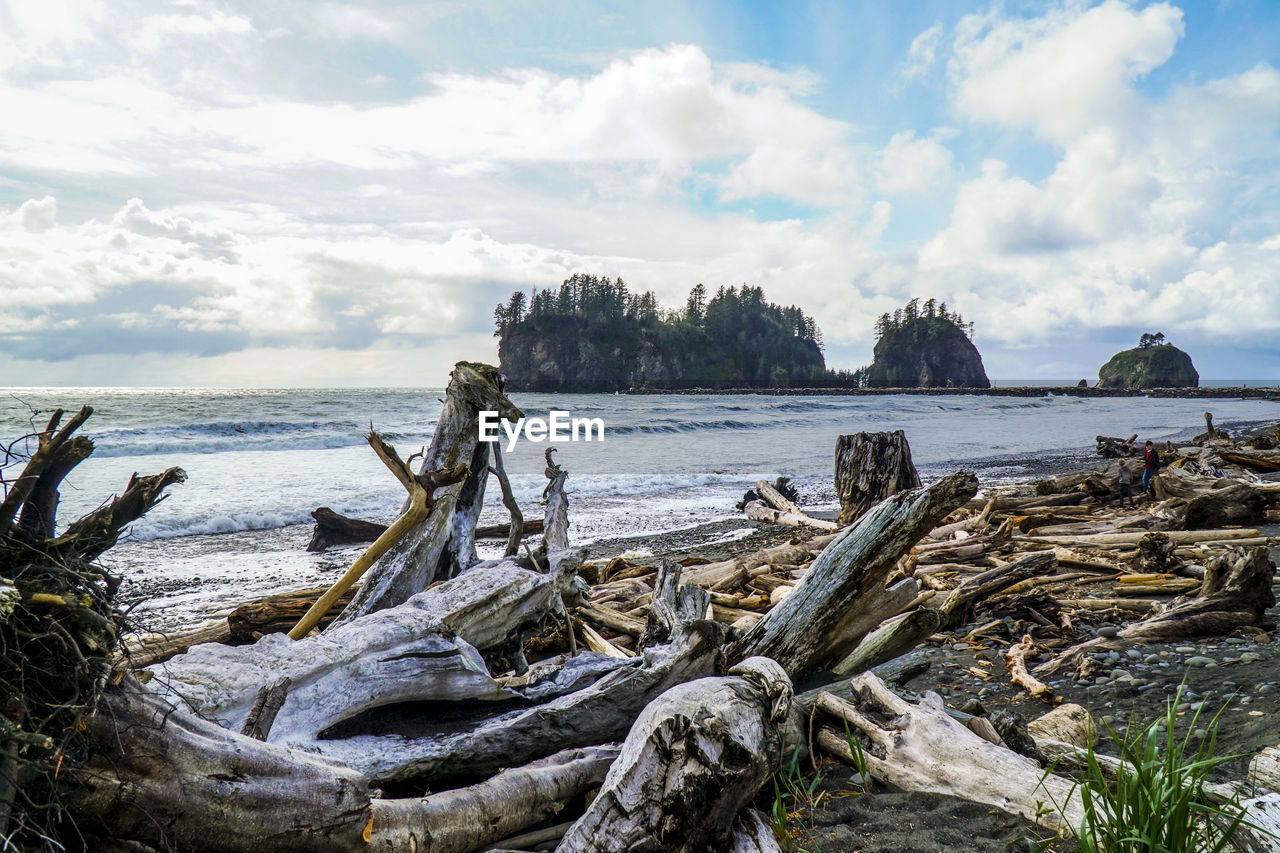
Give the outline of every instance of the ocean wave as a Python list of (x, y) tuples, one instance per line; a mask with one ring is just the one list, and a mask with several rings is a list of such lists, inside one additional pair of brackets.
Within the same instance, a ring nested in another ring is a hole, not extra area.
[[(363, 445), (367, 426), (348, 421), (310, 422), (270, 421), (221, 421), (215, 422), (108, 430), (93, 433), (96, 457), (140, 456), (183, 453), (215, 453), (233, 451), (269, 451), (327, 449)], [(405, 440), (408, 433), (379, 428), (379, 433), (390, 442)], [(428, 436), (435, 427), (433, 422), (423, 425), (422, 430)]]
[(134, 526), (131, 532), (131, 538), (137, 540), (148, 540), (275, 529), (311, 521), (309, 509), (297, 511), (224, 513), (198, 518), (180, 518), (157, 520), (149, 519)]

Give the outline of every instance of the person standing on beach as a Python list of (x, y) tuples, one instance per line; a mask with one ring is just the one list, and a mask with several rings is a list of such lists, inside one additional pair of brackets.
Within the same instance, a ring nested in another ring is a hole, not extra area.
[(1142, 483), (1142, 487), (1144, 495), (1150, 495), (1150, 482), (1157, 472), (1160, 465), (1160, 461), (1159, 454), (1152, 441), (1148, 440), (1145, 444), (1144, 465)]
[(1127, 498), (1130, 509), (1135, 506), (1132, 494), (1132, 472), (1127, 459), (1121, 459), (1118, 464), (1118, 472), (1117, 477), (1120, 505), (1123, 507)]

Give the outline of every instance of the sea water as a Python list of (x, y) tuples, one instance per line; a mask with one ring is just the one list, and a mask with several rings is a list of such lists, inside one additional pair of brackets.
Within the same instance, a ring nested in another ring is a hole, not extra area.
[[(138, 604), (139, 622), (172, 629), (263, 594), (328, 583), (352, 560), (352, 548), (318, 555), (305, 553), (312, 510), (323, 505), (347, 515), (388, 523), (401, 507), (404, 491), (368, 448), (363, 436), (371, 424), (406, 457), (430, 444), (443, 389), (292, 390), (27, 388), (5, 390), (0, 408), (0, 436), (7, 442), (43, 426), (51, 409), (94, 405), (95, 412), (81, 432), (95, 440), (95, 452), (63, 483), (60, 519), (67, 523), (123, 489), (134, 472), (148, 475), (178, 465), (189, 475), (104, 558), (127, 582), (123, 595)], [(1280, 406), (1268, 400), (949, 396), (646, 396), (513, 393), (510, 397), (530, 417), (547, 417), (551, 409), (605, 422), (605, 441), (556, 444), (556, 459), (567, 470), (573, 542), (659, 534), (732, 518), (747, 527), (733, 506), (756, 480), (790, 476), (810, 509), (835, 508), (832, 469), (837, 434), (903, 428), (925, 481), (960, 468), (973, 471), (987, 484), (1023, 479), (1091, 458), (1095, 434), (1178, 440), (1202, 431), (1204, 409), (1213, 410), (1217, 427), (1228, 429), (1280, 419)], [(504, 457), (516, 497), (529, 517), (539, 516), (546, 444), (522, 440)], [(491, 484), (482, 524), (506, 520), (495, 484)], [(732, 536), (736, 533), (721, 524), (715, 536)]]

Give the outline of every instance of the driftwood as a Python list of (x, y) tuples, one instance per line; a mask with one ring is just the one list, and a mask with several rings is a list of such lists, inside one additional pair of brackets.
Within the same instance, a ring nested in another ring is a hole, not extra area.
[(289, 678), (295, 683), (280, 712), (269, 740), (304, 745), (328, 728), (370, 709), (419, 698), (436, 697), (457, 700), (509, 700), (515, 696), (492, 680), (479, 651), (499, 645), (523, 625), (535, 623), (552, 611), (555, 589), (550, 577), (507, 563), (474, 569), (463, 584), (457, 578), (419, 594), (400, 606), (296, 642), (274, 633), (249, 646), (201, 645), (157, 667), (156, 690), (175, 692), (195, 711), (239, 731), (252, 705), (262, 674)]
[[(311, 513), (316, 523), (312, 538), (306, 550), (312, 552), (320, 552), (339, 545), (373, 542), (386, 531), (387, 525), (343, 516), (326, 507), (321, 507)], [(510, 522), (476, 527), (475, 539), (509, 539), (514, 529)], [(523, 521), (520, 536), (542, 533), (542, 519), (530, 519)], [(499, 456), (495, 453), (495, 462)]]
[(1090, 651), (1119, 649), (1131, 644), (1167, 642), (1209, 635), (1228, 635), (1239, 627), (1250, 626), (1268, 628), (1272, 626), (1265, 613), (1275, 602), (1272, 587), (1275, 570), (1266, 548), (1256, 547), (1247, 549), (1230, 548), (1207, 563), (1205, 577), (1196, 596), (1176, 600), (1166, 609), (1121, 629), (1115, 639), (1099, 637), (1074, 646), (1051, 661), (1037, 668), (1036, 673), (1055, 674), (1074, 664)]
[(660, 573), (646, 637), (637, 656), (624, 660), (584, 651), (544, 677), (506, 686), (526, 699), (513, 709), (496, 713), (473, 702), (459, 703), (447, 720), (411, 715), (393, 717), (384, 729), (390, 737), (362, 734), (310, 742), (309, 747), (362, 770), (379, 785), (432, 785), (442, 780), (495, 772), (501, 768), (537, 759), (560, 749), (604, 743), (622, 738), (645, 705), (674, 685), (719, 673), (723, 658), (721, 649), (725, 628), (704, 618), (708, 603), (706, 592), (679, 584), (679, 566), (666, 565)]
[(845, 631), (850, 624), (865, 617), (864, 609), (876, 598), (898, 559), (926, 532), (976, 493), (977, 481), (972, 475), (956, 472), (926, 489), (899, 493), (885, 500), (828, 545), (814, 562), (799, 585), (728, 650), (731, 659), (739, 660), (758, 655), (775, 659), (794, 678), (801, 678), (814, 668), (836, 662), (848, 654), (866, 634)]
[[(817, 708), (843, 721), (860, 743), (871, 777), (901, 790), (948, 794), (992, 806), (1065, 833), (1073, 833), (1084, 815), (1079, 793), (1073, 781), (1043, 771), (1035, 761), (983, 739), (950, 716), (937, 693), (925, 693), (916, 705), (901, 699), (873, 675), (867, 672), (853, 679), (851, 703), (826, 693), (817, 698)], [(817, 741), (823, 749), (849, 762), (854, 759), (842, 727), (821, 729)]]
[(839, 525), (850, 524), (882, 500), (903, 491), (920, 487), (921, 482), (911, 458), (910, 447), (902, 430), (892, 432), (860, 433), (838, 436), (835, 453), (835, 487), (841, 508)]
[(1023, 636), (1021, 640), (1007, 649), (1004, 656), (1012, 683), (1025, 690), (1032, 696), (1053, 704), (1059, 704), (1062, 700), (1054, 694), (1052, 688), (1030, 675), (1026, 665), (1027, 657), (1035, 654), (1035, 643), (1029, 634)]
[(430, 493), (431, 508), (426, 518), (414, 524), (375, 564), (356, 596), (333, 623), (339, 625), (375, 611), (398, 605), (437, 580), (452, 578), (476, 561), (474, 532), (488, 474), (488, 443), (479, 441), (478, 428), (480, 410), (497, 411), (502, 419), (517, 419), (523, 415), (505, 396), (497, 369), (487, 365), (459, 361), (453, 371), (431, 446), (423, 457), (419, 473), (424, 475), (434, 471), (454, 471), (462, 465), (468, 473), (463, 481), (437, 487)]
[(781, 745), (776, 724), (788, 715), (792, 692), (791, 682), (777, 664), (766, 658), (744, 660), (725, 678), (706, 678), (673, 687), (647, 706), (635, 722), (597, 797), (564, 837), (557, 850), (563, 853), (642, 853), (700, 853), (725, 847), (740, 811), (779, 766)]
[(554, 817), (604, 781), (606, 774), (619, 755), (620, 745), (611, 744), (562, 751), (550, 757), (501, 772), (474, 786), (440, 792), (420, 799), (382, 800), (374, 802), (372, 830), (367, 849), (373, 851), (430, 851), (434, 853), (470, 853)]
[(1184, 516), (1184, 523), (1188, 530), (1214, 529), (1234, 525), (1253, 525), (1264, 521), (1266, 509), (1269, 503), (1266, 497), (1256, 489), (1242, 482), (1196, 496), (1188, 503)]
[(823, 530), (833, 531), (839, 528), (835, 522), (810, 516), (774, 485), (762, 480), (756, 483), (756, 491), (760, 496), (773, 510), (768, 512), (763, 512), (760, 507), (753, 507), (759, 501), (749, 501), (744, 504), (744, 510), (749, 518), (753, 520), (785, 524), (792, 526), (805, 526)]

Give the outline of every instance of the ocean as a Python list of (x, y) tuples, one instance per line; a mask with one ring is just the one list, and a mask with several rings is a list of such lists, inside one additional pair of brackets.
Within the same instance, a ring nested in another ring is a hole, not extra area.
[[(13, 388), (4, 390), (0, 427), (6, 443), (41, 426), (56, 406), (71, 412), (88, 403), (96, 410), (81, 432), (95, 440), (95, 453), (64, 482), (60, 519), (67, 523), (122, 489), (132, 473), (154, 473), (176, 464), (190, 475), (103, 560), (127, 579), (123, 594), (139, 624), (167, 631), (216, 615), (239, 603), (265, 594), (327, 584), (359, 553), (353, 548), (306, 554), (311, 511), (321, 505), (358, 518), (389, 522), (400, 508), (404, 493), (362, 438), (370, 423), (406, 457), (430, 443), (443, 389), (224, 390), (220, 389)], [(652, 536), (719, 523), (709, 536), (734, 537), (749, 529), (733, 506), (756, 480), (790, 476), (810, 509), (835, 509), (832, 468), (836, 435), (860, 431), (904, 429), (925, 481), (964, 467), (989, 484), (1028, 479), (1091, 458), (1096, 434), (1179, 440), (1201, 432), (1206, 407), (1214, 412), (1216, 426), (1230, 430), (1280, 419), (1280, 405), (1267, 400), (948, 396), (647, 396), (512, 393), (511, 398), (530, 416), (544, 416), (553, 408), (605, 422), (605, 441), (558, 444), (557, 460), (567, 469), (573, 542), (581, 544), (617, 538)], [(544, 444), (522, 440), (505, 458), (515, 493), (528, 518), (540, 515)], [(507, 520), (494, 483), (481, 523)]]

